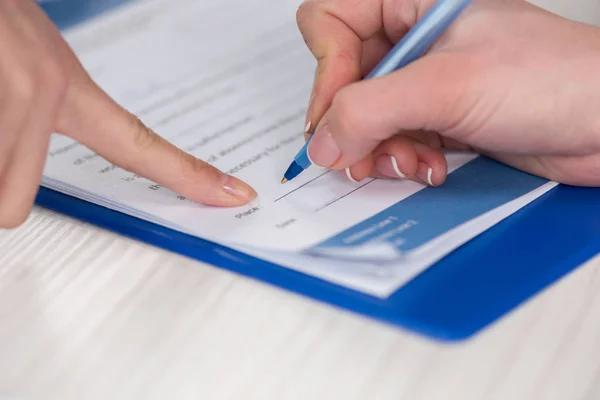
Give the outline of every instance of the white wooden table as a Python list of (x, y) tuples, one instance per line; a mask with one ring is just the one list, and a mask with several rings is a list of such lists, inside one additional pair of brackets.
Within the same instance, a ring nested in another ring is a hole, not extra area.
[[(473, 340), (456, 346), (440, 345), (206, 265), (138, 243), (48, 211), (35, 209), (26, 225), (14, 231), (0, 231), (0, 399), (284, 399), (505, 400), (530, 399), (591, 400), (600, 398), (600, 258), (593, 260)], [(600, 3), (596, 0), (549, 0), (536, 3), (583, 21), (600, 23)]]

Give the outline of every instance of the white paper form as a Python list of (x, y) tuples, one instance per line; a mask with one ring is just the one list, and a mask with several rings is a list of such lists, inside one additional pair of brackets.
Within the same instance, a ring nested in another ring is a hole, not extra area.
[[(196, 204), (147, 180), (111, 165), (88, 149), (62, 136), (53, 137), (44, 175), (44, 186), (171, 228), (217, 242), (279, 264), (378, 296), (385, 296), (448, 252), (498, 220), (505, 217), (551, 187), (543, 182), (535, 182), (501, 202), (490, 201), (490, 209), (465, 219), (460, 233), (449, 229), (445, 232), (410, 230), (416, 234), (411, 240), (395, 237), (410, 226), (412, 218), (400, 219), (396, 215), (383, 216), (386, 210), (431, 188), (409, 181), (367, 179), (359, 183), (350, 182), (343, 173), (312, 168), (284, 186), (280, 182), (283, 172), (303, 143), (303, 124), (316, 64), (306, 48), (295, 23), (295, 12), (301, 0), (207, 0), (201, 1), (167, 0), (135, 3), (67, 33), (66, 37), (94, 79), (112, 96), (158, 133), (179, 147), (252, 185), (260, 196), (252, 204), (233, 209), (220, 209)], [(399, 246), (415, 243), (409, 250), (413, 256), (393, 263), (351, 262), (310, 257), (300, 252), (357, 249), (374, 241), (364, 239), (378, 233), (377, 240)], [(473, 154), (453, 154), (448, 156), (450, 172), (458, 170), (475, 159)], [(380, 216), (383, 220), (364, 230), (360, 225)], [(428, 226), (424, 218), (413, 221), (418, 228)], [(429, 248), (425, 256), (416, 256), (423, 248)], [(426, 239), (436, 236), (438, 243)]]

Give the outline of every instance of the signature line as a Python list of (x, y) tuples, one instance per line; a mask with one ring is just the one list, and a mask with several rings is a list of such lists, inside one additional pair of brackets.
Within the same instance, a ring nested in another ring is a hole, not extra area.
[(342, 196), (338, 198), (331, 201), (320, 208), (316, 210), (316, 212), (320, 211), (333, 204), (344, 198), (357, 191), (368, 185), (378, 179), (375, 178), (371, 180), (358, 187)]
[(312, 182), (331, 172), (331, 170), (329, 170), (318, 176), (308, 181), (302, 185), (287, 193), (275, 200), (274, 202), (278, 202), (280, 200), (284, 198)]

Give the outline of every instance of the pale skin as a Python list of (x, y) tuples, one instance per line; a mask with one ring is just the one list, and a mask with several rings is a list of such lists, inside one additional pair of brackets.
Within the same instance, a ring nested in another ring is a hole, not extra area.
[[(349, 177), (358, 181), (369, 176), (398, 177), (398, 173), (430, 185), (442, 185), (448, 170), (441, 149), (473, 149), (522, 170), (566, 184), (589, 186), (600, 186), (600, 28), (577, 23), (552, 14), (521, 0), (474, 0), (472, 4), (424, 57), (409, 66), (382, 78), (359, 81), (433, 4), (435, 0), (308, 0), (301, 7), (296, 18), (306, 42), (319, 62), (306, 125), (316, 129), (308, 151), (313, 162), (322, 167), (347, 170)], [(393, 155), (398, 168), (391, 161)]]
[(51, 134), (55, 132), (68, 136), (83, 144), (117, 166), (145, 177), (197, 202), (209, 205), (231, 207), (245, 204), (256, 196), (255, 191), (245, 183), (178, 149), (145, 126), (140, 120), (117, 104), (92, 81), (56, 28), (33, 0), (0, 0), (0, 227), (8, 228), (18, 226), (27, 218), (39, 186)]
[[(311, 0), (298, 9), (298, 25), (318, 64), (313, 96), (306, 122), (315, 136), (308, 151), (315, 163), (328, 168), (344, 170), (356, 182), (369, 176), (415, 179), (430, 185), (443, 184), (447, 170), (442, 148), (473, 149), (520, 169), (567, 184), (597, 186), (600, 180), (600, 29), (559, 18), (520, 0), (477, 0), (423, 59), (400, 71), (372, 81), (359, 81), (432, 4), (434, 0)], [(39, 186), (51, 133), (58, 132), (77, 140), (117, 166), (139, 174), (194, 201), (212, 206), (229, 207), (244, 205), (257, 196), (249, 185), (178, 149), (147, 128), (140, 120), (117, 104), (93, 82), (52, 23), (33, 0), (0, 0), (0, 229), (18, 226), (27, 218)]]

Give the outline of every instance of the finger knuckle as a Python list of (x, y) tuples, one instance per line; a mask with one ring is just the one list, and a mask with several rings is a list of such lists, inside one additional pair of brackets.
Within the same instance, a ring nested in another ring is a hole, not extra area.
[(415, 154), (414, 146), (412, 141), (408, 138), (399, 136), (395, 136), (389, 139), (388, 139), (381, 143), (380, 148), (384, 150), (388, 154), (396, 155), (404, 153), (408, 153)]
[(315, 1), (313, 1), (305, 0), (298, 8), (296, 12), (296, 21), (300, 28), (301, 29), (303, 28), (307, 17), (311, 14)]
[(304, 18), (304, 16), (306, 12), (306, 2), (303, 2), (298, 8), (296, 12), (296, 19), (297, 25), (301, 28), (303, 24)]
[(158, 135), (145, 125), (137, 116), (131, 115), (130, 120), (131, 132), (133, 132), (133, 139), (135, 147), (140, 150), (146, 150), (155, 146), (156, 146), (161, 139), (159, 135)]
[(351, 91), (342, 89), (333, 98), (331, 109), (331, 118), (335, 118), (335, 124), (342, 132), (345, 136), (356, 134), (361, 131), (362, 122), (360, 116), (359, 104), (357, 103), (356, 98)]
[(357, 46), (340, 48), (336, 53), (335, 56), (337, 59), (339, 65), (343, 65), (347, 69), (349, 73), (353, 76), (360, 73), (360, 63), (358, 62), (360, 59), (360, 44), (357, 44)]
[(309, 21), (313, 20), (317, 15), (329, 13), (328, 6), (328, 0), (305, 0), (298, 8), (296, 12), (296, 21), (300, 31), (304, 34), (308, 33), (307, 30), (309, 26)]
[(192, 155), (188, 153), (181, 151), (179, 156), (182, 174), (182, 177), (186, 180), (190, 180), (195, 181), (199, 179), (203, 179), (218, 178), (218, 174), (215, 169), (208, 164), (198, 159)]

